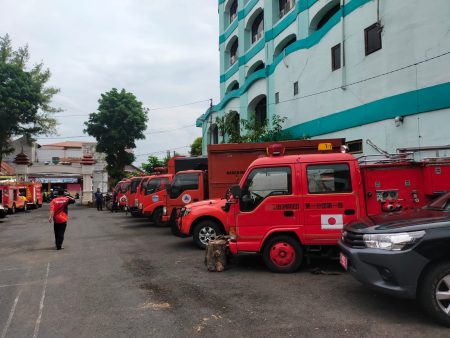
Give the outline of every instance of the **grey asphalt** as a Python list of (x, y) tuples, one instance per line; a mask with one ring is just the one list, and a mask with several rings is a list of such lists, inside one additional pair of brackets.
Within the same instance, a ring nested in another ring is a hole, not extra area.
[[(298, 273), (288, 275), (269, 273), (258, 256), (249, 254), (232, 260), (229, 270), (221, 273), (208, 273), (203, 263), (204, 252), (197, 249), (191, 240), (173, 237), (168, 228), (159, 228), (144, 220), (134, 219), (124, 214), (113, 214), (80, 207), (72, 207), (63, 251), (53, 250), (53, 228), (47, 221), (48, 207), (14, 215), (0, 221), (0, 337), (213, 337), (254, 337), (285, 336), (308, 337), (450, 337), (450, 330), (436, 324), (426, 316), (415, 302), (396, 299), (370, 291), (342, 271), (336, 262), (318, 259)], [(328, 274), (313, 274), (315, 268)]]

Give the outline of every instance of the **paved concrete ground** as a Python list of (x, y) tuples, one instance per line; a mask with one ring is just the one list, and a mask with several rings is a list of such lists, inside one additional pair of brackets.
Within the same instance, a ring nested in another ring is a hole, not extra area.
[(147, 221), (134, 219), (124, 214), (115, 214), (77, 207), (71, 209), (64, 250), (54, 251), (52, 227), (47, 220), (48, 206), (44, 208), (14, 215), (0, 222), (0, 337), (152, 337), (187, 336), (253, 337), (276, 336), (319, 337), (450, 337), (450, 330), (439, 326), (427, 318), (414, 302), (394, 299), (370, 291), (342, 272), (336, 262), (313, 262), (313, 267), (341, 274), (317, 275), (304, 268), (301, 272), (289, 275), (275, 274), (267, 271), (258, 256), (247, 255), (234, 260), (229, 270), (222, 273), (208, 273), (203, 264), (203, 252), (195, 248), (191, 240), (173, 237), (168, 229), (155, 227)]

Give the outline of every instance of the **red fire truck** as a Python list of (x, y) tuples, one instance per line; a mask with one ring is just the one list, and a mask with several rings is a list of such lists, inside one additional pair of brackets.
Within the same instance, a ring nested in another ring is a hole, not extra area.
[(148, 176), (137, 176), (139, 177), (134, 177), (130, 179), (130, 182), (129, 187), (125, 195), (127, 199), (127, 208), (131, 213), (132, 216), (137, 208), (138, 210), (138, 204), (139, 202), (137, 198), (137, 194), (139, 190), (142, 181), (148, 179)]
[(121, 181), (116, 185), (115, 190), (117, 194), (118, 207), (122, 209), (126, 208), (126, 207), (128, 203), (126, 194), (129, 188), (130, 180), (126, 179)]
[(27, 210), (26, 195), (26, 186), (22, 185), (18, 185), (14, 182), (10, 183), (1, 183), (0, 188), (2, 191), (2, 197), (3, 201), (2, 204), (6, 211), (7, 210), (9, 214), (14, 214), (18, 210)]
[(134, 209), (135, 216), (140, 217), (148, 217), (157, 225), (162, 225), (163, 209), (165, 205), (166, 195), (167, 194), (166, 189), (167, 185), (172, 182), (173, 174), (162, 174), (160, 175), (154, 175), (144, 178), (141, 183), (136, 194), (137, 204), (137, 209)]
[[(313, 252), (322, 252), (333, 249), (341, 235), (343, 226), (353, 220), (365, 216), (392, 212), (403, 209), (417, 208), (424, 205), (437, 195), (450, 190), (450, 159), (430, 159), (418, 162), (402, 157), (394, 159), (378, 160), (378, 163), (360, 164), (351, 154), (330, 154), (275, 156), (275, 153), (282, 153), (282, 147), (275, 146), (272, 150), (272, 156), (255, 160), (246, 171), (239, 185), (232, 186), (230, 198), (221, 204), (188, 205), (181, 213), (179, 223), (182, 232), (187, 232), (200, 222), (198, 215), (207, 216), (226, 231), (230, 237), (230, 251), (235, 254), (242, 252), (254, 252), (261, 253), (265, 263), (272, 271), (283, 272), (291, 272), (298, 269), (304, 256)], [(224, 222), (224, 211), (227, 217)]]
[(22, 184), (25, 185), (26, 189), (25, 193), (26, 195), (28, 208), (37, 208), (42, 207), (43, 201), (42, 188), (42, 184), (38, 182), (26, 182)]
[(7, 207), (4, 206), (3, 195), (4, 190), (0, 187), (0, 218), (5, 218), (8, 212), (8, 211)]
[[(266, 156), (267, 147), (273, 143), (267, 142), (261, 143), (228, 144), (208, 145), (207, 170), (185, 170), (176, 173), (171, 184), (168, 189), (165, 213), (163, 220), (171, 222), (172, 228), (172, 232), (176, 235), (180, 235), (176, 222), (177, 214), (184, 206), (190, 203), (207, 200), (209, 198), (217, 199), (224, 197), (226, 192), (230, 185), (238, 183), (250, 163), (259, 157)], [(318, 145), (321, 143), (327, 144), (328, 148), (323, 150), (330, 152), (339, 152), (344, 140), (342, 139), (331, 139), (327, 140), (310, 140), (288, 141), (280, 142), (283, 146), (286, 153), (290, 154), (311, 153), (317, 153)], [(185, 159), (180, 159), (174, 163), (181, 163)]]

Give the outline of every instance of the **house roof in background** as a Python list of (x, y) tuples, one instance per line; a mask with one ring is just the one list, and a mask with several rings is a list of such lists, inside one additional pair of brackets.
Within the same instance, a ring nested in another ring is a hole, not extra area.
[(0, 166), (1, 170), (0, 171), (2, 175), (6, 175), (6, 176), (10, 175), (14, 175), (15, 173), (15, 171), (13, 167), (12, 167), (8, 164), (6, 162), (2, 161)]
[(43, 145), (44, 148), (48, 146), (51, 147), (71, 148), (82, 148), (83, 142), (75, 141), (63, 141), (65, 142), (61, 142), (49, 144)]

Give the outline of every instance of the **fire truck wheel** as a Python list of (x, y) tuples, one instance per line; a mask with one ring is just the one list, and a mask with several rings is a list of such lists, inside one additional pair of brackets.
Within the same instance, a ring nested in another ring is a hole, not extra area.
[(27, 211), (28, 209), (27, 203), (25, 203), (23, 209), (23, 211)]
[(201, 249), (205, 249), (208, 242), (215, 239), (220, 235), (223, 235), (224, 233), (220, 226), (216, 221), (212, 220), (203, 220), (197, 224), (193, 231), (193, 239), (196, 245)]
[(303, 257), (303, 252), (299, 241), (287, 235), (278, 235), (269, 239), (265, 244), (262, 253), (263, 259), (265, 264), (271, 271), (275, 272), (288, 273), (295, 272), (301, 265)]
[(16, 212), (16, 207), (14, 203), (12, 207), (12, 208), (9, 209), (9, 213), (11, 214), (15, 214)]
[(163, 209), (164, 208), (160, 207), (153, 212), (152, 217), (152, 222), (157, 226), (163, 226), (166, 224), (162, 221), (163, 215)]
[(450, 326), (450, 311), (449, 313), (450, 305), (450, 262), (444, 262), (434, 266), (428, 270), (420, 286), (418, 295), (421, 303), (426, 312), (437, 321), (446, 326)]

